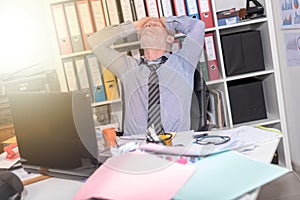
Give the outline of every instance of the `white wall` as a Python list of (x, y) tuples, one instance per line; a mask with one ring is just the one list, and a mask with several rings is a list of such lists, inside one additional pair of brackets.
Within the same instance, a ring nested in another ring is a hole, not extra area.
[(284, 97), (285, 101), (286, 108), (287, 122), (289, 138), (291, 154), (292, 161), (295, 170), (300, 171), (300, 91), (299, 87), (300, 83), (300, 66), (287, 66), (285, 48), (284, 33), (295, 32), (299, 33), (300, 29), (288, 30), (282, 30), (281, 27), (280, 4), (280, 0), (275, 0), (273, 4), (273, 13), (278, 13), (274, 15), (274, 21), (276, 29), (277, 40), (278, 48), (278, 54), (279, 58), (282, 77)]
[[(50, 0), (14, 0), (4, 1), (4, 0), (0, 2), (0, 25), (1, 29), (0, 34), (0, 74), (5, 73), (10, 73), (32, 65), (36, 64), (47, 69), (60, 69), (61, 64), (58, 56), (59, 52), (57, 45), (54, 27), (51, 16), (51, 12), (49, 4)], [(59, 78), (64, 81), (61, 76)]]

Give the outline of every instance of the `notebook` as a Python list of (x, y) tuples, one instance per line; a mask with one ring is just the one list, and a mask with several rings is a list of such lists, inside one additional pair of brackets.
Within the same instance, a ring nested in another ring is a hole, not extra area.
[(88, 177), (96, 170), (99, 165), (98, 158), (98, 152), (95, 129), (93, 121), (91, 103), (88, 95), (81, 91), (74, 92), (24, 92), (8, 94), (18, 146), (20, 154), (22, 167), (28, 172), (39, 173), (62, 178), (80, 179)]

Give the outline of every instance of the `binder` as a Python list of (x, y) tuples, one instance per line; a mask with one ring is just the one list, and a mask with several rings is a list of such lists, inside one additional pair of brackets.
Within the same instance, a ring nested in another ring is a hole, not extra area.
[(123, 20), (126, 21), (133, 21), (134, 19), (133, 13), (131, 5), (131, 0), (120, 0), (122, 10)]
[(80, 88), (81, 89), (85, 89), (90, 88), (89, 83), (88, 77), (87, 74), (86, 65), (85, 61), (83, 57), (78, 57), (76, 58), (75, 59), (75, 63), (78, 79), (79, 84)]
[(73, 52), (77, 52), (84, 51), (83, 41), (82, 39), (80, 27), (78, 19), (76, 7), (74, 2), (67, 2), (69, 3), (64, 3), (64, 5), (66, 16), (67, 21), (70, 33), (70, 36), (73, 49)]
[(207, 110), (209, 124), (211, 128), (217, 128), (217, 101), (215, 93), (210, 92), (209, 95), (208, 112)]
[(200, 19), (205, 23), (205, 27), (208, 28), (214, 27), (213, 17), (211, 5), (211, 0), (198, 0), (198, 8), (200, 15)]
[(139, 20), (145, 17), (146, 17), (146, 12), (145, 7), (144, 0), (134, 0), (134, 8), (135, 8), (134, 10), (136, 14), (137, 20)]
[[(109, 25), (113, 25), (120, 24), (123, 20), (123, 19), (120, 6), (120, 2), (116, 0), (103, 0), (103, 4), (104, 6), (104, 1), (106, 6), (103, 7), (106, 8), (106, 14), (109, 17), (105, 19), (109, 19)], [(107, 21), (108, 23), (108, 20)]]
[(200, 19), (200, 17), (198, 9), (198, 4), (197, 0), (185, 0), (187, 13), (188, 16), (194, 18)]
[(209, 81), (209, 78), (207, 65), (206, 56), (207, 58), (206, 53), (206, 52), (203, 48), (200, 59), (200, 63), (202, 68), (204, 79), (206, 82)]
[(173, 0), (174, 12), (176, 16), (187, 15), (186, 10), (185, 2), (184, 1), (186, 0)]
[(101, 66), (102, 76), (105, 90), (106, 94), (106, 99), (109, 100), (119, 99), (120, 98), (118, 90), (118, 85), (117, 80), (115, 76), (115, 75), (102, 65)]
[(207, 33), (205, 34), (204, 47), (205, 48), (207, 55), (207, 60), (209, 79), (212, 80), (216, 80), (220, 79), (219, 69), (218, 64), (216, 53), (213, 33)]
[(106, 100), (106, 96), (103, 83), (102, 78), (100, 67), (97, 58), (93, 55), (92, 54), (87, 56), (87, 60), (90, 78), (91, 80), (91, 88), (93, 92), (95, 102), (101, 102)]
[(64, 71), (67, 82), (68, 87), (69, 91), (73, 91), (78, 90), (78, 86), (77, 84), (75, 71), (74, 66), (73, 59), (65, 59), (67, 60), (63, 60)]
[(107, 26), (106, 21), (105, 15), (104, 13), (103, 0), (89, 0), (90, 2), (91, 8), (91, 12), (95, 28), (96, 31), (98, 31), (102, 29)]
[(137, 21), (138, 19), (137, 20), (137, 15), (135, 9), (135, 5), (134, 0), (129, 0), (130, 4), (133, 17), (133, 21)]
[(71, 41), (70, 37), (67, 23), (64, 9), (63, 4), (53, 4), (55, 5), (51, 5), (51, 9), (54, 23), (56, 31), (56, 34), (59, 46), (60, 54), (68, 54), (73, 53), (72, 48)]
[(173, 15), (173, 8), (172, 3), (171, 1), (173, 0), (158, 0), (158, 5), (160, 13), (159, 12), (160, 16), (168, 17)]
[(215, 90), (219, 92), (221, 101), (222, 108), (221, 112), (222, 110), (222, 123), (223, 127), (226, 127), (227, 125), (227, 121), (228, 121), (226, 112), (225, 97), (224, 92), (221, 90), (217, 89)]
[(76, 1), (77, 11), (78, 9), (78, 15), (82, 32), (82, 38), (83, 36), (85, 50), (89, 50), (89, 47), (87, 43), (87, 37), (93, 33), (94, 31), (93, 25), (92, 18), (89, 6), (88, 0), (79, 0), (81, 1)]
[(160, 17), (159, 14), (158, 5), (156, 0), (145, 0), (145, 4), (148, 18), (149, 17), (155, 17), (159, 18)]
[(215, 94), (217, 105), (216, 109), (217, 113), (217, 117), (216, 122), (217, 120), (217, 126), (218, 128), (222, 128), (223, 127), (223, 123), (222, 108), (222, 104), (220, 95), (219, 91), (215, 90), (217, 89), (212, 89), (211, 92)]

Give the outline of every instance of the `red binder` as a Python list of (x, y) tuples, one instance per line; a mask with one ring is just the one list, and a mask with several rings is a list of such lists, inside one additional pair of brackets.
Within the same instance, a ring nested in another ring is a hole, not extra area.
[(71, 41), (68, 27), (65, 13), (63, 4), (56, 4), (51, 6), (52, 14), (55, 26), (57, 39), (58, 41), (60, 52), (60, 54), (69, 54), (73, 53)]
[(200, 19), (205, 23), (205, 27), (208, 28), (214, 27), (213, 17), (212, 13), (211, 2), (210, 0), (198, 0), (198, 9), (200, 13)]
[(216, 54), (214, 38), (214, 34), (212, 33), (206, 33), (205, 36), (205, 42), (204, 47), (206, 51), (207, 55), (207, 65), (209, 77), (210, 80), (216, 80), (220, 79), (219, 69), (218, 64), (218, 62)]
[(92, 18), (91, 14), (88, 0), (79, 0), (81, 1), (76, 1), (77, 11), (78, 9), (78, 15), (82, 32), (82, 36), (84, 40), (84, 46), (86, 50), (89, 50), (89, 47), (87, 43), (87, 37), (93, 33), (94, 33), (94, 29), (93, 25)]

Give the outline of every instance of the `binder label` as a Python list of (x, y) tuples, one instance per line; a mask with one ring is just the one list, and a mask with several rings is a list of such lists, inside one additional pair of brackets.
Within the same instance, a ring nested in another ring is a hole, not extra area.
[(214, 45), (213, 36), (208, 36), (206, 37), (205, 38), (205, 42), (207, 54), (207, 59), (210, 60), (216, 60), (216, 56), (214, 48)]

